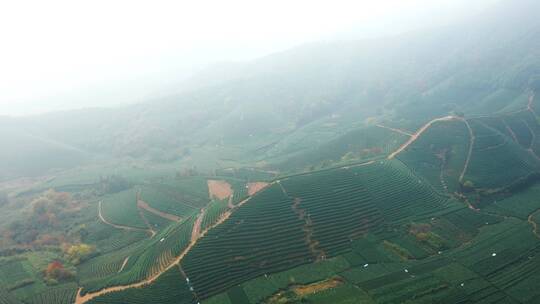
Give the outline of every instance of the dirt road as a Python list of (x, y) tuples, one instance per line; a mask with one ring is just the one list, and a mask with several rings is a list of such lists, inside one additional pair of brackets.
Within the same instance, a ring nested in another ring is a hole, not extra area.
[(106, 224), (118, 229), (121, 229), (131, 231), (146, 231), (150, 233), (152, 233), (152, 231), (151, 230), (133, 227), (121, 225), (118, 225), (110, 222), (105, 219), (102, 214), (102, 204), (101, 200), (98, 204), (98, 216), (101, 221)]
[(455, 116), (447, 116), (443, 117), (434, 119), (427, 123), (418, 130), (413, 134), (410, 137), (407, 141), (394, 152), (389, 155), (387, 159), (392, 159), (404, 150), (418, 139), (421, 134), (431, 127), (434, 123), (444, 121), (449, 121), (459, 119)]
[(407, 136), (413, 136), (413, 134), (407, 131), (390, 127), (385, 126), (380, 124), (376, 124), (377, 127), (387, 129), (394, 132)]

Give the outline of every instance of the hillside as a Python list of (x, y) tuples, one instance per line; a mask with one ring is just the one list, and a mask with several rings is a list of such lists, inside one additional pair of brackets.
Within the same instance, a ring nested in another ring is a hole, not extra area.
[(540, 38), (539, 2), (531, 0), (503, 1), (479, 16), (448, 27), (378, 39), (310, 44), (245, 63), (208, 70), (181, 86), (179, 93), (120, 108), (82, 110), (47, 114), (30, 118), (0, 118), (0, 140), (6, 144), (0, 152), (0, 304), (169, 303), (193, 304), (362, 303), (539, 303), (538, 285), (540, 261)]

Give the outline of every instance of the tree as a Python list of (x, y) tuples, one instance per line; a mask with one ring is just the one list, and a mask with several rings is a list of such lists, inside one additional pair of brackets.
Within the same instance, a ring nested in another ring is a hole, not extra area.
[(469, 192), (473, 191), (475, 186), (473, 182), (469, 180), (468, 180), (463, 183), (462, 184), (462, 188), (464, 192)]
[(73, 245), (69, 246), (66, 246), (64, 250), (67, 257), (74, 265), (77, 265), (91, 257), (95, 252), (95, 247), (87, 244), (82, 243), (80, 244)]
[(62, 263), (58, 261), (52, 261), (47, 267), (44, 272), (45, 277), (48, 284), (51, 285), (57, 284), (60, 281), (65, 281), (70, 279), (74, 277), (74, 273), (66, 269)]

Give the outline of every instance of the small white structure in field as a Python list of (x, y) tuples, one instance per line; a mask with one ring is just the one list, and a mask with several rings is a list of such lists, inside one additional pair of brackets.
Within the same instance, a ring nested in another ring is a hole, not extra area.
[(495, 257), (497, 254), (496, 253), (492, 253), (492, 257)]
[(466, 284), (462, 283), (460, 285), (461, 287), (465, 287), (463, 286)]
[(163, 238), (159, 241), (162, 242), (166, 239), (164, 238)]
[(186, 278), (186, 282), (189, 283), (190, 282), (189, 278)]
[(366, 268), (370, 265), (368, 264), (366, 264), (362, 267)]
[(407, 273), (409, 272), (408, 269), (403, 270)]

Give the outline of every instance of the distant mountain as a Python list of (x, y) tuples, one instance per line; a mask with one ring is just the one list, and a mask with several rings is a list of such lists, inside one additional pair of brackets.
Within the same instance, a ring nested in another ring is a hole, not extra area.
[(287, 157), (279, 153), (297, 152), (324, 144), (352, 130), (364, 127), (366, 119), (391, 120), (404, 125), (418, 125), (433, 118), (451, 113), (462, 113), (467, 116), (502, 112), (525, 104), (527, 92), (540, 89), (540, 20), (536, 17), (540, 3), (530, 0), (504, 1), (484, 14), (450, 27), (379, 39), (311, 44), (272, 55), (244, 64), (223, 65), (206, 71), (189, 82), (176, 94), (137, 105), (111, 109), (99, 109), (63, 112), (16, 120), (19, 129), (38, 137), (50, 139), (85, 151), (119, 157), (129, 156), (146, 158), (158, 154), (158, 159), (167, 160), (178, 158), (187, 149), (217, 148), (222, 157), (256, 162), (268, 157)]

